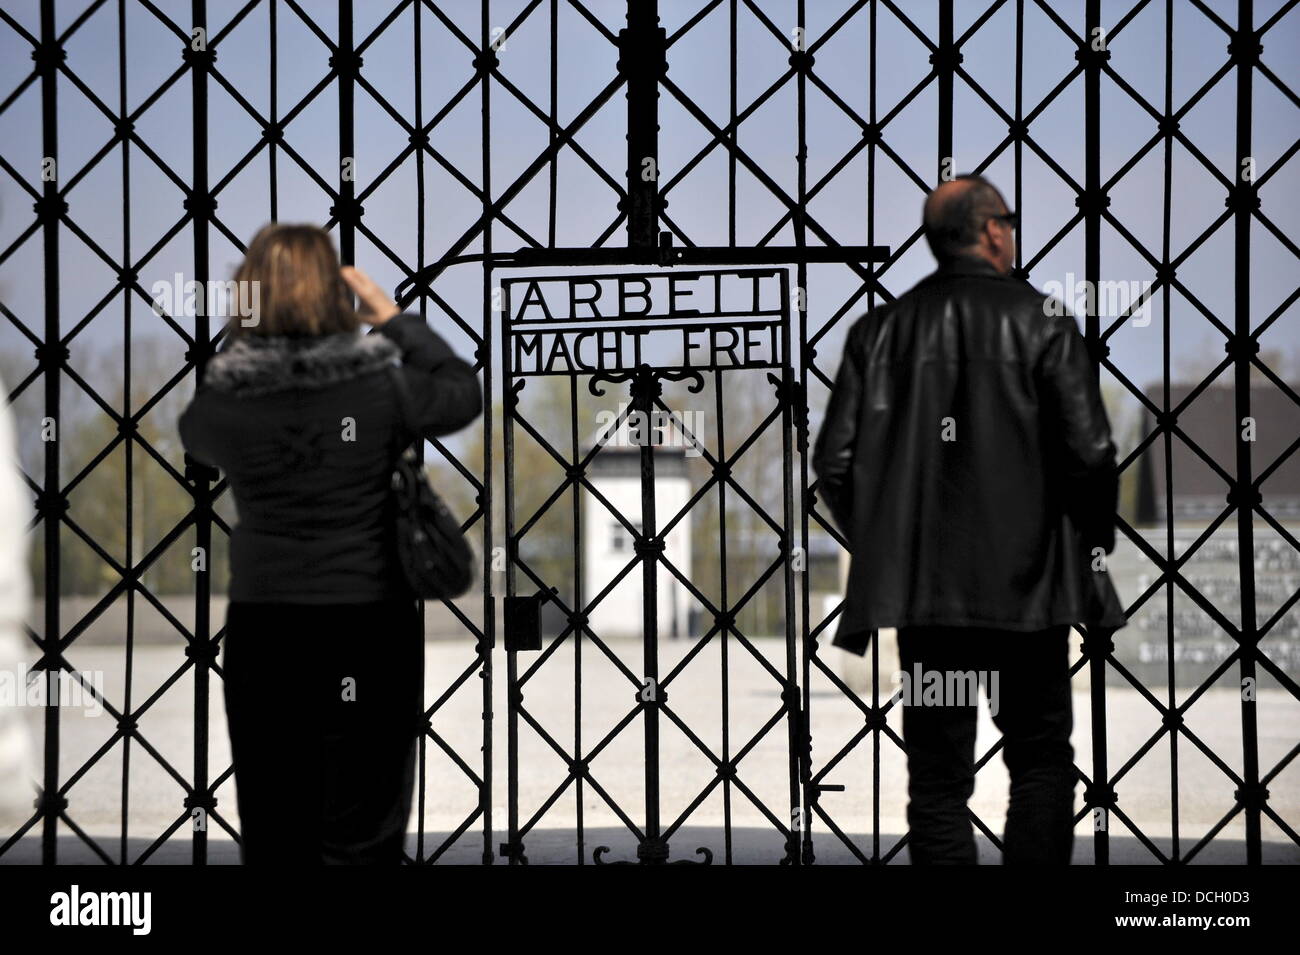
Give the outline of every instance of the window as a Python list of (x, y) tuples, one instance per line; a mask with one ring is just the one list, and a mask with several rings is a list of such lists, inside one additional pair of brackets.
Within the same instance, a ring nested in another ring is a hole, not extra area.
[[(614, 519), (611, 524), (611, 542), (610, 547), (613, 552), (619, 553), (631, 551), (635, 539), (621, 521)], [(632, 522), (637, 534), (641, 533), (642, 527), (640, 522)]]

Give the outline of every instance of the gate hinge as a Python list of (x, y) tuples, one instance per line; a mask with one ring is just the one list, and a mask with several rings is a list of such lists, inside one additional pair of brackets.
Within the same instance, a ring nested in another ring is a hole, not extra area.
[(790, 410), (795, 431), (798, 450), (802, 453), (807, 452), (808, 438), (808, 410), (804, 385), (787, 372), (782, 377), (769, 372), (768, 379), (775, 387), (778, 406)]

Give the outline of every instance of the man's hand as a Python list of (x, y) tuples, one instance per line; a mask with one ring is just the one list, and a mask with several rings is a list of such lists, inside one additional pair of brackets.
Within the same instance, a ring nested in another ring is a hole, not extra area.
[(399, 313), (398, 307), (382, 288), (361, 270), (353, 266), (342, 266), (341, 271), (343, 279), (359, 299), (360, 303), (357, 313), (358, 317), (363, 323), (375, 326), (380, 326)]

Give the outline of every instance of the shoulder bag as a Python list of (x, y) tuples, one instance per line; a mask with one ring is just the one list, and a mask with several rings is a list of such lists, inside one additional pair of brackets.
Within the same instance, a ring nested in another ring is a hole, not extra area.
[[(395, 505), (395, 528), (397, 552), (407, 582), (415, 596), (426, 599), (453, 599), (466, 593), (474, 581), (474, 554), (456, 519), (429, 483), (412, 444), (404, 449), (396, 463), (392, 478), (392, 489)], [(410, 398), (401, 368), (394, 365), (388, 369), (393, 381), (399, 409), (399, 420), (407, 421), (412, 431), (416, 431), (409, 412)]]

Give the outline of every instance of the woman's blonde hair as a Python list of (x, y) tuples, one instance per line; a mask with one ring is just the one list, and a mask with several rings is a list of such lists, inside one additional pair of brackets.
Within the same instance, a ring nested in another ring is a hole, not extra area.
[[(230, 323), (231, 334), (312, 336), (357, 330), (360, 324), (351, 301), (351, 292), (340, 274), (340, 262), (329, 233), (315, 225), (270, 223), (260, 229), (249, 244), (245, 257), (233, 276), (240, 289), (257, 288), (258, 313), (254, 322), (234, 320)], [(251, 287), (242, 283), (258, 283)]]

